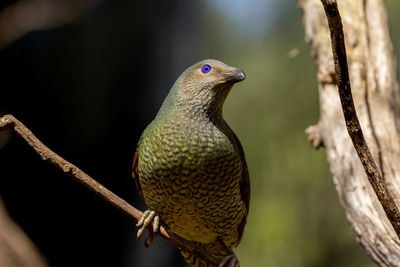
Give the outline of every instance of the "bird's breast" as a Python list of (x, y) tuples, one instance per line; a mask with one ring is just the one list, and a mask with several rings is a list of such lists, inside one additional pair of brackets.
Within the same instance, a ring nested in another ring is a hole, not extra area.
[[(240, 156), (227, 135), (217, 127), (213, 125), (201, 127), (186, 126), (180, 122), (171, 122), (161, 125), (151, 125), (144, 133), (139, 148), (138, 173), (146, 203), (150, 209), (155, 211), (167, 225), (176, 232), (187, 238), (203, 242), (210, 242), (224, 231), (235, 233), (244, 213), (245, 208), (241, 200), (239, 184), (241, 177), (242, 165)], [(232, 240), (236, 240), (236, 234), (233, 234)]]
[(140, 147), (140, 154), (138, 166), (140, 176), (155, 179), (160, 179), (164, 183), (169, 183), (172, 189), (184, 188), (187, 192), (192, 193), (202, 190), (206, 185), (211, 188), (216, 187), (220, 184), (229, 184), (237, 181), (241, 171), (241, 164), (240, 157), (237, 151), (226, 134), (213, 124), (203, 126), (171, 121), (168, 123), (158, 125), (146, 131)]

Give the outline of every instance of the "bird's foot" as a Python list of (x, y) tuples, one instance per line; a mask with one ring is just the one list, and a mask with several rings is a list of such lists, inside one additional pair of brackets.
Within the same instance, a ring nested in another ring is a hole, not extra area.
[(149, 234), (145, 241), (145, 246), (148, 247), (151, 245), (154, 239), (154, 235), (158, 232), (160, 224), (160, 218), (156, 214), (154, 211), (146, 210), (136, 225), (136, 226), (141, 227), (138, 231), (137, 234), (137, 238), (139, 238), (143, 235), (144, 231), (150, 223), (153, 223), (153, 227), (152, 231), (149, 231)]
[(235, 253), (233, 251), (232, 253), (226, 256), (221, 262), (218, 267), (240, 267), (240, 264), (238, 259)]

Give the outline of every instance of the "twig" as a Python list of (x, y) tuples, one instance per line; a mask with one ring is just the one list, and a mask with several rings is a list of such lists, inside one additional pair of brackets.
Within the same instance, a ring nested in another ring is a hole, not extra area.
[[(12, 115), (5, 115), (0, 118), (0, 131), (3, 130), (10, 129), (19, 136), (32, 148), (40, 155), (42, 159), (48, 161), (79, 182), (94, 192), (106, 201), (121, 211), (130, 218), (135, 221), (139, 220), (142, 214), (142, 212), (135, 208), (125, 201), (97, 182), (92, 178), (77, 167), (64, 159), (44, 145), (32, 132)], [(165, 227), (161, 225), (159, 232), (161, 236), (176, 246), (184, 249), (202, 259), (216, 265), (220, 263), (222, 259), (221, 257), (210, 253), (204, 247), (197, 243), (191, 242), (177, 235), (170, 231)], [(151, 231), (150, 225), (147, 230)], [(226, 254), (230, 253), (229, 249)]]
[(371, 154), (363, 135), (362, 130), (356, 112), (352, 96), (349, 76), (344, 38), (343, 28), (339, 11), (337, 5), (336, 0), (321, 0), (325, 10), (328, 21), (331, 37), (332, 49), (336, 75), (336, 80), (338, 87), (340, 98), (348, 132), (369, 180), (388, 218), (399, 238), (400, 238), (400, 213), (398, 208), (386, 186), (385, 182)]

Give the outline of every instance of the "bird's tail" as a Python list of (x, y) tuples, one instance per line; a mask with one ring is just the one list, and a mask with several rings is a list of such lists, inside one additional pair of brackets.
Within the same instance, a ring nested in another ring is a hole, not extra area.
[(186, 262), (188, 263), (189, 267), (214, 267), (214, 265), (203, 260), (184, 250), (180, 249), (180, 251)]
[[(201, 259), (187, 251), (182, 249), (179, 249), (186, 262), (188, 263), (189, 267), (218, 267), (218, 265), (213, 264)], [(209, 251), (216, 255), (220, 256), (222, 261), (225, 256), (229, 255), (224, 247), (219, 242), (215, 242), (215, 243), (205, 245), (207, 246), (207, 251)]]

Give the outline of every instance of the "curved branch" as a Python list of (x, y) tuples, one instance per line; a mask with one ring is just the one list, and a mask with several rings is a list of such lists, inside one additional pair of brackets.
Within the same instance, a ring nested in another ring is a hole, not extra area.
[[(143, 213), (125, 201), (100, 184), (73, 164), (67, 161), (51, 150), (46, 146), (24, 125), (13, 116), (11, 115), (5, 115), (0, 118), (0, 130), (10, 129), (25, 141), (30, 147), (34, 149), (36, 153), (40, 155), (42, 159), (48, 161), (59, 168), (65, 173), (76, 180), (95, 193), (133, 220), (138, 221)], [(161, 225), (159, 232), (161, 236), (176, 246), (185, 250), (208, 262), (217, 265), (221, 262), (222, 258), (221, 257), (210, 253), (198, 243), (191, 242), (177, 235), (170, 231), (165, 227)], [(152, 225), (150, 225), (147, 230), (151, 231)], [(231, 251), (227, 250), (228, 254)]]
[(321, 0), (324, 7), (330, 29), (333, 57), (335, 65), (336, 79), (343, 112), (345, 118), (347, 130), (366, 173), (369, 181), (375, 192), (388, 218), (399, 238), (400, 238), (400, 212), (392, 196), (389, 191), (381, 174), (372, 156), (364, 137), (356, 112), (351, 91), (350, 81), (347, 64), (347, 59), (344, 38), (343, 28), (339, 11), (337, 5), (336, 0)]

